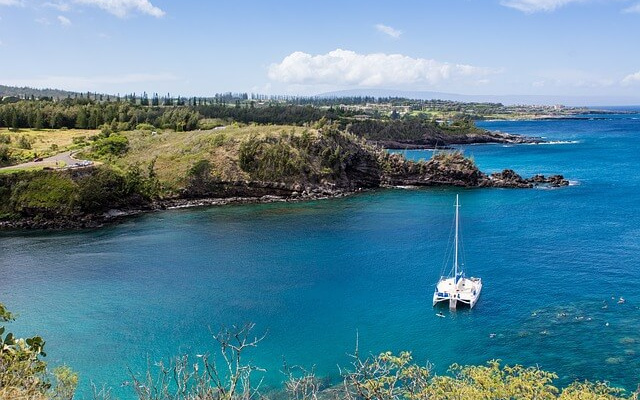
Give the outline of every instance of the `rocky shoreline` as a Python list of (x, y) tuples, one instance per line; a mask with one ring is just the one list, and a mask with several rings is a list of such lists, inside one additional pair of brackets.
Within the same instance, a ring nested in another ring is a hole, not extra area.
[[(199, 198), (181, 197), (156, 200), (144, 206), (125, 209), (113, 209), (97, 214), (82, 214), (49, 218), (32, 218), (28, 217), (17, 220), (0, 221), (0, 230), (45, 230), (94, 229), (122, 221), (127, 218), (146, 213), (175, 209), (242, 204), (258, 204), (282, 202), (298, 202), (322, 200), (346, 197), (354, 194), (372, 190), (372, 188), (359, 187), (352, 189), (337, 188), (329, 185), (301, 188), (297, 185), (286, 185), (281, 183), (263, 182), (233, 182), (234, 190), (239, 193), (245, 191), (245, 196), (221, 197), (205, 197)], [(568, 186), (569, 182), (561, 175), (546, 176), (538, 175), (528, 178), (523, 178), (512, 170), (508, 169), (501, 172), (488, 175), (481, 172), (476, 185), (470, 186), (463, 180), (449, 179), (444, 181), (434, 180), (407, 179), (379, 185), (379, 189), (403, 187), (444, 187), (511, 188), (533, 188), (539, 186), (557, 187)], [(273, 193), (258, 196), (255, 187), (264, 189), (278, 187)], [(255, 197), (250, 195), (256, 193)]]
[[(362, 191), (393, 187), (528, 188), (543, 185), (555, 187), (565, 186), (570, 183), (560, 175), (525, 178), (508, 169), (499, 173), (487, 174), (479, 170), (473, 161), (458, 151), (439, 151), (426, 161), (411, 161), (398, 154), (392, 154), (378, 147), (372, 146), (334, 129), (304, 138), (291, 135), (286, 135), (243, 142), (244, 149), (230, 148), (224, 166), (213, 167), (210, 161), (204, 159), (193, 165), (177, 188), (170, 192), (145, 192), (161, 183), (141, 175), (139, 169), (132, 179), (106, 166), (98, 166), (76, 171), (48, 171), (22, 175), (0, 177), (0, 188), (7, 189), (0, 193), (5, 206), (0, 215), (0, 229), (59, 229), (96, 228), (133, 215), (168, 209), (213, 205), (305, 201), (341, 197)], [(535, 140), (512, 135), (492, 133), (488, 140), (501, 140), (520, 143)], [(471, 139), (465, 134), (466, 141), (481, 142), (478, 137)], [(228, 168), (227, 179), (218, 171)]]
[(451, 146), (456, 145), (487, 144), (537, 144), (545, 142), (540, 138), (517, 135), (496, 131), (485, 131), (481, 133), (468, 133), (464, 135), (430, 135), (418, 140), (408, 140), (404, 141), (394, 140), (381, 140), (373, 142), (373, 144), (389, 149), (405, 149), (409, 150), (430, 149), (445, 149)]

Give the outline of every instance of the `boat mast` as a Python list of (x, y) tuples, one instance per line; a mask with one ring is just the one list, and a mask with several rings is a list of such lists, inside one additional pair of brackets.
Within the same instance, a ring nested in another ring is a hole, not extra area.
[(456, 285), (458, 281), (458, 233), (459, 217), (458, 213), (459, 209), (459, 205), (458, 194), (456, 196), (456, 201), (455, 208), (456, 206), (455, 237), (455, 245), (454, 268), (454, 281)]

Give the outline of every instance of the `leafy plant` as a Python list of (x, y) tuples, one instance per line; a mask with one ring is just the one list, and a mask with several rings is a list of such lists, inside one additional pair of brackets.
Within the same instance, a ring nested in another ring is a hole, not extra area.
[(97, 140), (94, 144), (93, 147), (94, 152), (99, 156), (118, 156), (122, 155), (126, 153), (129, 147), (129, 141), (126, 137), (122, 135), (115, 134), (108, 137)]

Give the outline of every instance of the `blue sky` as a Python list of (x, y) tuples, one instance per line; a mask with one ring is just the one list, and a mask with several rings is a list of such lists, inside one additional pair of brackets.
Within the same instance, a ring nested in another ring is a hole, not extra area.
[(640, 53), (637, 49), (640, 36), (640, 0), (542, 0), (304, 1), (270, 1), (68, 0), (0, 0), (0, 84), (118, 93), (146, 91), (187, 95), (206, 95), (226, 91), (277, 94), (313, 94), (340, 89), (373, 88), (497, 95), (515, 94), (632, 97), (640, 98)]

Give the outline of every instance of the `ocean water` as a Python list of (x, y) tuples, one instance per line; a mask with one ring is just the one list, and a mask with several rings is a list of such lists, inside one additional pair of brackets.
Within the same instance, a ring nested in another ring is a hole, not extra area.
[[(107, 228), (85, 231), (0, 233), (0, 300), (20, 317), (9, 328), (20, 335), (41, 334), (47, 342), (48, 361), (54, 365), (65, 363), (81, 373), (80, 396), (88, 396), (91, 382), (109, 385), (120, 399), (134, 398), (130, 389), (119, 386), (129, 378), (127, 368), (142, 374), (149, 364), (180, 354), (214, 353), (218, 350), (210, 334), (223, 326), (253, 322), (257, 336), (266, 332), (266, 339), (247, 354), (250, 361), (266, 369), (263, 385), (277, 387), (284, 379), (281, 362), (302, 365), (332, 379), (339, 379), (339, 366), (348, 366), (358, 337), (360, 353), (411, 350), (418, 363), (432, 362), (435, 371), (443, 374), (451, 363), (477, 364), (498, 358), (510, 364), (536, 365), (559, 374), (559, 385), (578, 379), (606, 380), (633, 391), (640, 380), (640, 215), (637, 211), (640, 203), (640, 115), (626, 114), (604, 119), (483, 122), (481, 127), (546, 138), (552, 145), (480, 145), (461, 148), (487, 173), (510, 167), (522, 175), (562, 173), (573, 185), (557, 189), (388, 189), (356, 195), (347, 198), (304, 203), (230, 206), (169, 211), (140, 216)], [(452, 228), (455, 194), (460, 193), (464, 262), (468, 275), (483, 277), (483, 293), (474, 309), (455, 312), (431, 307), (432, 290), (442, 270)], [(430, 158), (431, 151), (407, 151), (407, 158)], [(441, 310), (447, 318), (435, 316)]]

